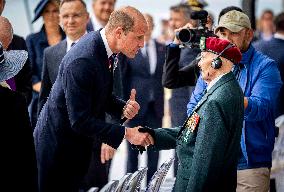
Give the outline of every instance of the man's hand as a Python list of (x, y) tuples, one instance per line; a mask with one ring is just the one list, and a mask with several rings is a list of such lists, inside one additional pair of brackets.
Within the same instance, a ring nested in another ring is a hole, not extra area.
[(135, 101), (136, 91), (137, 90), (133, 89), (132, 88), (130, 98), (127, 102), (123, 109), (123, 116), (127, 118), (127, 119), (131, 119), (137, 115), (140, 108), (140, 105)]
[(113, 158), (114, 154), (116, 150), (110, 146), (104, 143), (102, 143), (101, 148), (101, 163), (103, 164), (107, 161)]
[(149, 134), (150, 133), (143, 133), (138, 131), (138, 129), (141, 127), (139, 126), (140, 127), (130, 128), (125, 128), (125, 137), (131, 144), (145, 146), (153, 145), (154, 144), (154, 140), (153, 139)]

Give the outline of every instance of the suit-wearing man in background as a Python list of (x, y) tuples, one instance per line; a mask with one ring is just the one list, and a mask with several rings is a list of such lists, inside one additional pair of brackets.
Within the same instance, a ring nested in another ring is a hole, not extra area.
[[(40, 112), (47, 99), (51, 89), (55, 81), (57, 76), (60, 63), (62, 59), (69, 50), (78, 42), (81, 37), (87, 33), (86, 27), (89, 20), (89, 15), (87, 11), (86, 4), (81, 0), (63, 0), (60, 5), (60, 21), (64, 31), (66, 35), (66, 39), (54, 46), (46, 48), (44, 52), (43, 60), (43, 64), (42, 83), (41, 90), (39, 96), (39, 107), (38, 111)], [(104, 162), (110, 157), (108, 156), (113, 156), (114, 149), (101, 142), (97, 140), (94, 143), (94, 150), (90, 167), (88, 172), (82, 185), (82, 189), (86, 190), (94, 186), (100, 188), (104, 186), (108, 181), (108, 176), (109, 164)], [(102, 161), (101, 158), (101, 151), (102, 153)], [(110, 155), (107, 153), (113, 153)]]
[(107, 23), (111, 13), (114, 11), (116, 0), (93, 0), (92, 5), (92, 9), (93, 11), (90, 16), (91, 16), (87, 26), (87, 30), (90, 31), (95, 31), (100, 29), (104, 27)]
[[(28, 58), (23, 68), (12, 78), (6, 81), (11, 86), (12, 90), (15, 90), (25, 96), (27, 105), (31, 102), (32, 96), (32, 73), (30, 63)], [(26, 42), (25, 42), (24, 38), (21, 37), (17, 35), (13, 34), (13, 38), (7, 49), (8, 50), (27, 50)], [(0, 0), (0, 17), (5, 7), (6, 1), (4, 0)]]
[(135, 100), (135, 90), (132, 91), (130, 98), (127, 103), (119, 99), (112, 94), (113, 74), (113, 69), (115, 65), (113, 55), (121, 52), (130, 58), (134, 58), (140, 48), (144, 47), (144, 36), (148, 28), (144, 16), (135, 8), (128, 6), (115, 11), (111, 15), (108, 23), (104, 29), (84, 35), (76, 45), (67, 52), (60, 65), (58, 75), (46, 103), (41, 111), (34, 134), (39, 172), (39, 188), (40, 192), (49, 191), (78, 191), (80, 185), (88, 169), (93, 149), (93, 141), (98, 138), (103, 142), (115, 148), (117, 148), (125, 137), (132, 144), (145, 146), (152, 142), (144, 139), (149, 135), (147, 133), (138, 133), (138, 128), (128, 128), (120, 125), (105, 123), (105, 113), (107, 112), (119, 118), (124, 117), (131, 120), (138, 112), (140, 106)]
[[(169, 101), (170, 114), (171, 118), (171, 126), (173, 127), (182, 125), (183, 121), (187, 117), (186, 110), (186, 105), (195, 86), (185, 86), (177, 89), (176, 83), (168, 79), (168, 72), (167, 63), (164, 66), (164, 73), (162, 79), (164, 87), (172, 89), (171, 92), (171, 97)], [(169, 23), (172, 30), (178, 29), (188, 23), (195, 24), (195, 23), (191, 18), (191, 8), (186, 4), (178, 4), (170, 8), (170, 18)], [(182, 49), (180, 53), (180, 58), (178, 62), (178, 67), (181, 68), (186, 66), (190, 64), (196, 57), (200, 52), (200, 50), (196, 48), (192, 49), (187, 47)], [(177, 157), (175, 163), (175, 175), (177, 168)]]
[[(240, 146), (240, 140), (244, 110), (243, 101), (243, 93), (234, 75), (231, 71), (234, 63), (239, 63), (241, 59), (241, 52), (235, 45), (226, 40), (211, 37), (206, 39), (202, 48), (201, 59), (198, 64), (202, 78), (208, 86), (206, 94), (202, 98), (181, 127), (153, 129), (141, 128), (140, 131), (145, 132), (149, 132), (154, 139), (154, 147), (159, 150), (175, 148), (179, 159), (179, 163), (174, 191), (179, 192), (207, 192), (211, 191), (228, 192), (233, 192), (236, 190), (237, 176), (237, 165)], [(178, 43), (177, 39), (173, 42)]]
[[(153, 127), (162, 127), (162, 120), (164, 113), (164, 93), (162, 83), (162, 76), (165, 53), (165, 46), (159, 43), (151, 37), (154, 26), (153, 16), (146, 14), (144, 16), (148, 24), (148, 30), (145, 36), (145, 45), (137, 54), (134, 59), (129, 60), (129, 63), (127, 67), (127, 71), (125, 75), (128, 79), (127, 90), (128, 93), (132, 88), (136, 89), (137, 95), (137, 101), (140, 105), (140, 110), (138, 115), (133, 119), (129, 121), (126, 125), (130, 127), (135, 127), (139, 125)], [(127, 172), (134, 173), (138, 168), (138, 151), (132, 149), (130, 144), (128, 142), (127, 170)], [(157, 167), (159, 156), (159, 152), (151, 151), (147, 151), (148, 157), (148, 161), (147, 181), (149, 181), (154, 173), (157, 169)]]

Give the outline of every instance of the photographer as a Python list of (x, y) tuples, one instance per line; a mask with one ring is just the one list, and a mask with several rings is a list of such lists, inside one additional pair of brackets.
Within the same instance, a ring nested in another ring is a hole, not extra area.
[[(172, 89), (172, 96), (170, 100), (171, 120), (172, 126), (177, 126), (181, 124), (187, 116), (185, 110), (186, 112), (186, 105), (194, 88), (189, 86), (195, 86), (195, 83), (190, 84), (186, 84), (186, 87), (178, 88), (182, 86), (176, 86), (179, 84), (179, 80), (177, 80), (173, 77), (179, 76), (177, 73), (178, 70), (188, 65), (192, 61), (193, 61), (200, 52), (200, 49), (196, 48), (192, 49), (187, 47), (183, 49), (179, 49), (177, 45), (173, 47), (171, 43), (167, 48), (166, 61), (163, 71), (162, 82), (164, 87)], [(189, 6), (185, 4), (179, 4), (170, 8), (170, 27), (175, 31), (188, 23), (189, 23), (193, 26), (196, 26), (196, 22), (191, 19), (191, 10)]]

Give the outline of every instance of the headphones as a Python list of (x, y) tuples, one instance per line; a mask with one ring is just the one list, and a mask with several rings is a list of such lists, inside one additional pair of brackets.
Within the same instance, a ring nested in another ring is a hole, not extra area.
[(233, 47), (235, 47), (235, 45), (231, 43), (227, 45), (216, 57), (216, 58), (213, 59), (211, 63), (212, 68), (217, 69), (221, 68), (222, 64), (222, 62), (221, 58), (220, 58), (225, 51)]

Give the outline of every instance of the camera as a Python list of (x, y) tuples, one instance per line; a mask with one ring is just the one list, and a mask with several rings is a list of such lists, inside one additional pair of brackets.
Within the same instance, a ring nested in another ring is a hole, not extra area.
[(194, 29), (186, 28), (181, 30), (176, 33), (176, 37), (181, 41), (182, 45), (188, 47), (192, 48), (196, 47), (199, 48), (200, 42), (200, 40), (209, 37), (216, 37), (216, 35), (206, 27), (208, 12), (204, 10), (200, 10), (202, 11), (196, 11), (191, 14), (191, 18), (195, 20), (199, 20), (199, 24), (198, 28)]

